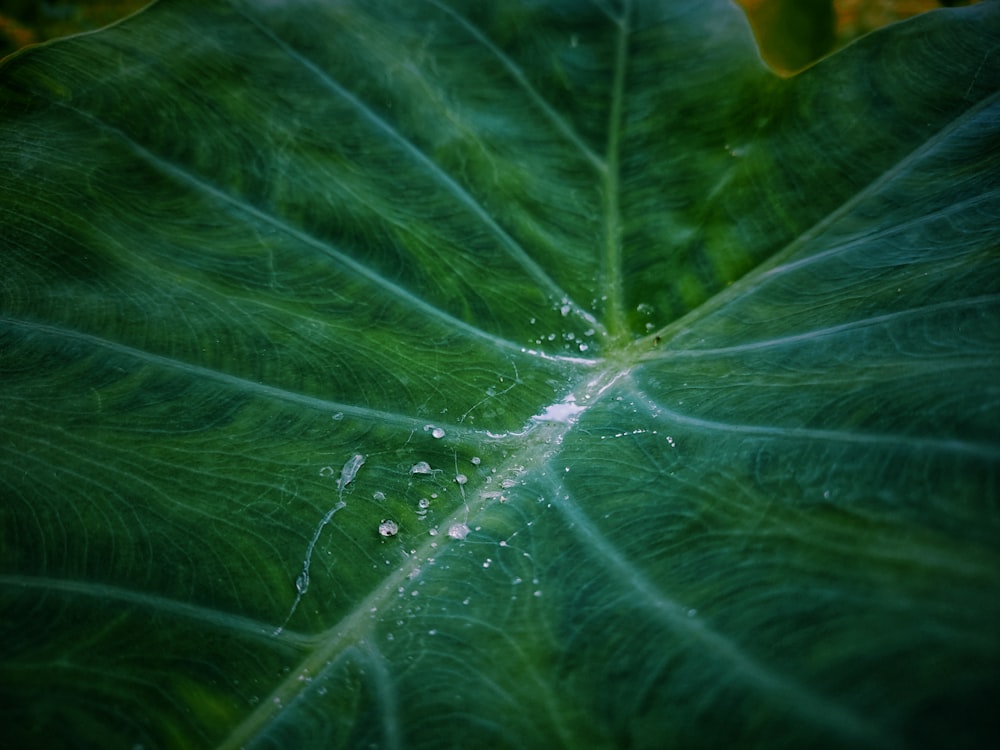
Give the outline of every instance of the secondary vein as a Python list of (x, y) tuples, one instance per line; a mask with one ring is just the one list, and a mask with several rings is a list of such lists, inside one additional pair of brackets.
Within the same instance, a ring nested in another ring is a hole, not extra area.
[(628, 49), (629, 21), (631, 14), (631, 3), (627, 1), (621, 18), (618, 23), (610, 113), (606, 161), (607, 167), (603, 180), (605, 237), (604, 242), (604, 282), (609, 332), (612, 338), (623, 339), (626, 333), (622, 281), (622, 245), (619, 198), (620, 188), (620, 160), (623, 107)]

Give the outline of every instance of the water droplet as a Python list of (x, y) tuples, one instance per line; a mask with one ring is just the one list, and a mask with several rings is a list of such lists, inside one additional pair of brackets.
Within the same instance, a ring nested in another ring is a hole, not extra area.
[(390, 519), (386, 519), (381, 521), (378, 527), (378, 532), (381, 536), (386, 537), (395, 536), (398, 532), (398, 524), (394, 521)]
[(411, 475), (414, 474), (432, 474), (433, 471), (428, 462), (424, 461), (419, 461), (412, 466), (410, 470)]
[(424, 431), (430, 431), (433, 438), (438, 439), (443, 438), (446, 434), (443, 428), (435, 426), (431, 424), (424, 425)]
[(338, 412), (332, 415), (332, 420), (337, 421), (339, 421), (343, 420), (344, 416), (343, 412)]
[(460, 485), (464, 485), (467, 483), (468, 479), (466, 475), (459, 473), (455, 478), (455, 482)]
[(373, 495), (373, 499), (379, 502), (385, 501), (386, 497), (384, 493), (380, 491), (376, 491)]
[(478, 466), (481, 462), (481, 458), (477, 456), (473, 456), (471, 459), (471, 463)]
[(418, 502), (418, 507), (422, 509), (428, 508), (430, 504), (430, 500), (427, 498), (421, 498)]
[(320, 476), (327, 477), (333, 476), (336, 473), (334, 468), (331, 466), (323, 466), (319, 471)]
[(455, 523), (450, 526), (447, 533), (449, 537), (454, 539), (463, 540), (468, 536), (470, 530), (466, 523)]

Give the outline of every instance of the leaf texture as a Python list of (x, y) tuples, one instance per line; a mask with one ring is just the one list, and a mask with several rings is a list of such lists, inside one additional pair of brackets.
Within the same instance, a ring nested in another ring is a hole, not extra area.
[(990, 747), (997, 741), (1000, 595), (1000, 256), (998, 4), (930, 13), (863, 39), (791, 79), (774, 76), (760, 60), (744, 16), (728, 2), (298, 2), (170, 0), (105, 30), (22, 51), (0, 67), (0, 285), (2, 705), (9, 746), (286, 747)]

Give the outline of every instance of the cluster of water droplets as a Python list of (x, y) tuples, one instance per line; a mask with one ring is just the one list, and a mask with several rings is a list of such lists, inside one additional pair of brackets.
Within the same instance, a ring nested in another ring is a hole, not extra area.
[[(551, 331), (537, 334), (530, 342), (541, 347), (559, 342), (567, 353), (576, 354), (589, 354), (594, 346), (594, 339), (597, 334), (596, 329), (592, 326), (588, 326), (583, 330), (571, 330)], [(554, 303), (554, 309), (563, 319), (569, 319), (573, 311), (573, 306), (568, 297), (564, 297)], [(529, 319), (530, 326), (538, 326), (538, 318), (533, 317)]]

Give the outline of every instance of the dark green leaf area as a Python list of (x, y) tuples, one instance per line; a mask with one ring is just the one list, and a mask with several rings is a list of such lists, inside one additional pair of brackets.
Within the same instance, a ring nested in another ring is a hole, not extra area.
[(794, 77), (778, 78), (762, 62), (743, 14), (729, 2), (318, 2), (170, 0), (105, 30), (18, 52), (0, 70), (0, 571), (0, 715), (9, 747), (638, 748), (680, 747), (983, 748), (997, 745), (1000, 594), (1000, 281), (998, 4), (934, 12), (860, 40)]

